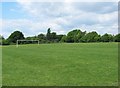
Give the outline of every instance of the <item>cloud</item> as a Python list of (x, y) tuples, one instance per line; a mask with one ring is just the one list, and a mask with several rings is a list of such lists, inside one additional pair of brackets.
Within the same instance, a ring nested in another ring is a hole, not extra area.
[(80, 3), (72, 3), (72, 4), (75, 8), (79, 10), (79, 9), (86, 12), (92, 12), (100, 14), (110, 13), (118, 10), (118, 3), (116, 2), (112, 3), (114, 2), (82, 2)]
[(55, 2), (39, 2), (41, 3), (36, 2), (22, 3), (24, 2), (20, 3), (23, 9), (27, 11), (29, 15), (30, 13), (32, 17), (36, 18), (36, 20), (43, 20), (41, 21), (49, 20), (53, 20), (57, 18), (60, 20), (61, 17), (62, 21), (64, 19), (69, 21), (71, 20), (78, 23), (80, 22), (81, 23), (88, 24), (92, 25), (90, 24), (95, 24), (101, 22), (101, 23), (106, 22), (110, 22), (108, 23), (115, 21), (117, 21), (117, 3), (107, 2), (102, 3), (102, 2), (97, 3), (93, 2), (94, 3), (89, 2), (85, 3), (84, 1), (84, 3), (82, 2), (78, 3), (74, 2), (75, 3)]
[(55, 23), (50, 21), (44, 22), (36, 22), (26, 19), (21, 19), (13, 20), (9, 19), (11, 20), (5, 20), (1, 23), (3, 23), (2, 27), (4, 32), (1, 33), (6, 37), (7, 37), (11, 34), (10, 33), (16, 30), (22, 31), (25, 35), (27, 37), (28, 36), (32, 36), (37, 35), (41, 33), (47, 34), (46, 33), (47, 30), (50, 26), (52, 30), (53, 31), (58, 32), (59, 30), (59, 33), (57, 34), (64, 33), (64, 31), (61, 26)]
[(99, 32), (98, 33), (103, 35), (103, 34), (107, 33), (112, 34), (117, 34), (118, 32), (118, 25), (117, 24), (109, 25), (96, 24), (91, 26), (85, 25), (80, 25), (81, 27), (80, 28), (84, 31), (90, 32), (93, 31)]
[(89, 32), (93, 30), (96, 30), (98, 33), (103, 34), (108, 32), (109, 33), (116, 34), (117, 32), (117, 21), (118, 17), (117, 10), (117, 3), (109, 2), (104, 2), (106, 3), (100, 2), (91, 2), (87, 3), (79, 2), (75, 3), (71, 2), (64, 1), (66, 2), (34, 2), (31, 0), (29, 1), (31, 2), (24, 2), (21, 0), (16, 0), (18, 1), (17, 3), (21, 8), (23, 10), (19, 10), (25, 12), (26, 15), (27, 13), (28, 18), (22, 19), (24, 18), (14, 19), (7, 19), (3, 21), (3, 32), (6, 37), (8, 37), (9, 33), (10, 33), (16, 29), (21, 31), (26, 34), (24, 35), (27, 36), (31, 36), (36, 35), (40, 33), (46, 33), (48, 27), (49, 29), (49, 26), (52, 30), (53, 31), (58, 33), (59, 34), (65, 34), (69, 31), (76, 28), (81, 28), (81, 30), (85, 30)]

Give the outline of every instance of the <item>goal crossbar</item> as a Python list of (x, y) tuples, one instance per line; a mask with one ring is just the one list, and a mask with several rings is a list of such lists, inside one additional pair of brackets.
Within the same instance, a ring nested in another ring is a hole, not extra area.
[(31, 42), (36, 41), (37, 41), (39, 46), (39, 40), (17, 40), (16, 45), (17, 48), (18, 46), (18, 42), (21, 41), (33, 41)]

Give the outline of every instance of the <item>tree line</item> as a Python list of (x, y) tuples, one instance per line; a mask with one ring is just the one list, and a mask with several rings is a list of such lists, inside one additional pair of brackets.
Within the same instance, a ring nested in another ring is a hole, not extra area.
[[(36, 36), (26, 37), (25, 38), (23, 33), (19, 31), (15, 31), (6, 39), (2, 36), (0, 36), (0, 41), (1, 39), (0, 45), (5, 45), (16, 44), (16, 41), (19, 40), (39, 40), (40, 43), (59, 43), (63, 42), (68, 43), (82, 43), (97, 42), (120, 42), (120, 34), (113, 35), (106, 33), (103, 35), (98, 34), (96, 31), (93, 31), (88, 33), (85, 31), (81, 31), (80, 29), (76, 29), (71, 31), (66, 34), (68, 35), (57, 35), (56, 32), (51, 32), (51, 29), (49, 28), (48, 27), (47, 34), (42, 34), (42, 33)], [(34, 42), (29, 41), (25, 41), (23, 42), (19, 42), (20, 45), (22, 43), (26, 44), (30, 44)]]

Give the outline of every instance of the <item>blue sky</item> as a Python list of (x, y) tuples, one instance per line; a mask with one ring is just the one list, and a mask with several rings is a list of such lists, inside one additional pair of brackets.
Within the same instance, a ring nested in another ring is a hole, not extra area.
[(20, 5), (19, 7), (18, 3), (14, 2), (3, 2), (2, 5), (2, 18), (5, 19), (17, 19), (15, 20), (20, 19), (27, 18), (27, 13), (24, 12), (26, 11), (22, 11)]
[(0, 31), (0, 35), (1, 33), (6, 39), (13, 31), (17, 30), (22, 31), (26, 37), (29, 36), (33, 36), (42, 33), (46, 34), (47, 29), (50, 27), (52, 31), (57, 32), (57, 34), (65, 34), (71, 30), (76, 29), (82, 29), (80, 30), (89, 32), (92, 31), (96, 31), (100, 34), (108, 33), (113, 34), (117, 34), (118, 32), (118, 20), (118, 3), (116, 2), (24, 2), (20, 0), (15, 1), (17, 2), (1, 2), (0, 4), (2, 3), (2, 12), (2, 17), (0, 14), (0, 20), (2, 20), (2, 22), (0, 25), (2, 27), (2, 31)]

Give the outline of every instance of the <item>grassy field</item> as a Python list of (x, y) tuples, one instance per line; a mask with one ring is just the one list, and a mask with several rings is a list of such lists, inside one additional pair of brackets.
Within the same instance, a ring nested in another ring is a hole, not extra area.
[(4, 46), (2, 47), (3, 51), (3, 63), (2, 61), (3, 67), (3, 76), (2, 81), (3, 79), (3, 85), (16, 86), (67, 86), (113, 86), (117, 85), (118, 73), (118, 52), (117, 43), (76, 43), (74, 44), (50, 44), (30, 45), (22, 45), (17, 48), (16, 46)]

